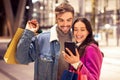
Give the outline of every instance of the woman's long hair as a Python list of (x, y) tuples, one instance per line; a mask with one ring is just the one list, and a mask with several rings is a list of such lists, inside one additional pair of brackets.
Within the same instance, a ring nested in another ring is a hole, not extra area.
[(79, 22), (80, 21), (84, 23), (88, 32), (89, 32), (88, 36), (86, 38), (81, 44), (78, 48), (78, 52), (79, 51), (81, 56), (80, 56), (81, 58), (84, 54), (84, 53), (86, 46), (92, 43), (96, 44), (98, 47), (98, 42), (96, 41), (95, 40), (93, 36), (92, 28), (90, 22), (85, 18), (77, 17), (79, 18), (75, 19), (74, 23), (73, 21), (72, 30), (74, 34), (74, 27), (75, 23)]

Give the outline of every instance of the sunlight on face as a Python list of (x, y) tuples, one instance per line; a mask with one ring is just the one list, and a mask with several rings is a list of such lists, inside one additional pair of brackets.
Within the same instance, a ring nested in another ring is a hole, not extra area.
[(56, 19), (57, 21), (58, 26), (61, 31), (65, 33), (67, 33), (70, 29), (72, 25), (73, 18), (73, 14), (70, 12), (65, 12), (65, 13), (57, 15)]
[(76, 41), (81, 43), (82, 42), (85, 40), (89, 33), (86, 28), (85, 24), (83, 22), (79, 21), (80, 22), (76, 22), (74, 26), (74, 37)]

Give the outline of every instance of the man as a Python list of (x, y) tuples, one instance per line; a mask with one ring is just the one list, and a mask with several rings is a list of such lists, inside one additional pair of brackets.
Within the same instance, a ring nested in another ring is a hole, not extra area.
[(70, 29), (71, 31), (71, 28), (74, 16), (74, 10), (72, 6), (68, 3), (61, 3), (60, 5), (55, 8), (56, 20), (57, 25), (56, 23), (51, 29), (50, 32), (41, 33), (36, 36), (35, 37), (35, 32), (37, 31), (39, 27), (38, 26), (38, 22), (35, 20), (28, 21), (24, 32), (23, 35), (20, 40), (18, 44), (16, 56), (18, 62), (24, 64), (29, 64), (27, 63), (31, 62), (35, 61), (35, 65), (34, 80), (60, 80), (62, 73), (65, 69), (68, 69), (68, 63), (65, 62), (62, 54), (61, 51), (64, 50), (64, 42), (67, 41), (72, 41), (72, 35)]

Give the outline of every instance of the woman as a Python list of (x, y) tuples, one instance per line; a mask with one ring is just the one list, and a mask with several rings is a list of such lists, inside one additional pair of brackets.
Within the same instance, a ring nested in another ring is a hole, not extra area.
[(100, 73), (103, 59), (103, 55), (99, 48), (98, 43), (94, 40), (93, 35), (92, 28), (90, 23), (86, 18), (82, 18), (78, 17), (73, 23), (73, 26), (72, 26), (74, 38), (77, 46), (76, 52), (76, 56), (74, 56), (72, 52), (67, 48), (66, 49), (69, 53), (71, 55), (66, 54), (63, 50), (63, 53), (65, 61), (69, 63), (70, 65), (70, 70), (79, 71), (82, 75), (86, 75), (87, 76), (87, 80), (100, 80)]

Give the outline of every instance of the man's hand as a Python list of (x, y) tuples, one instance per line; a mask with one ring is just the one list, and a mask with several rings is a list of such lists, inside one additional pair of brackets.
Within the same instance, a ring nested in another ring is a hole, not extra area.
[(33, 19), (34, 20), (30, 20), (28, 21), (25, 29), (27, 29), (31, 31), (36, 33), (37, 32), (39, 28), (39, 24), (38, 24), (37, 20)]

